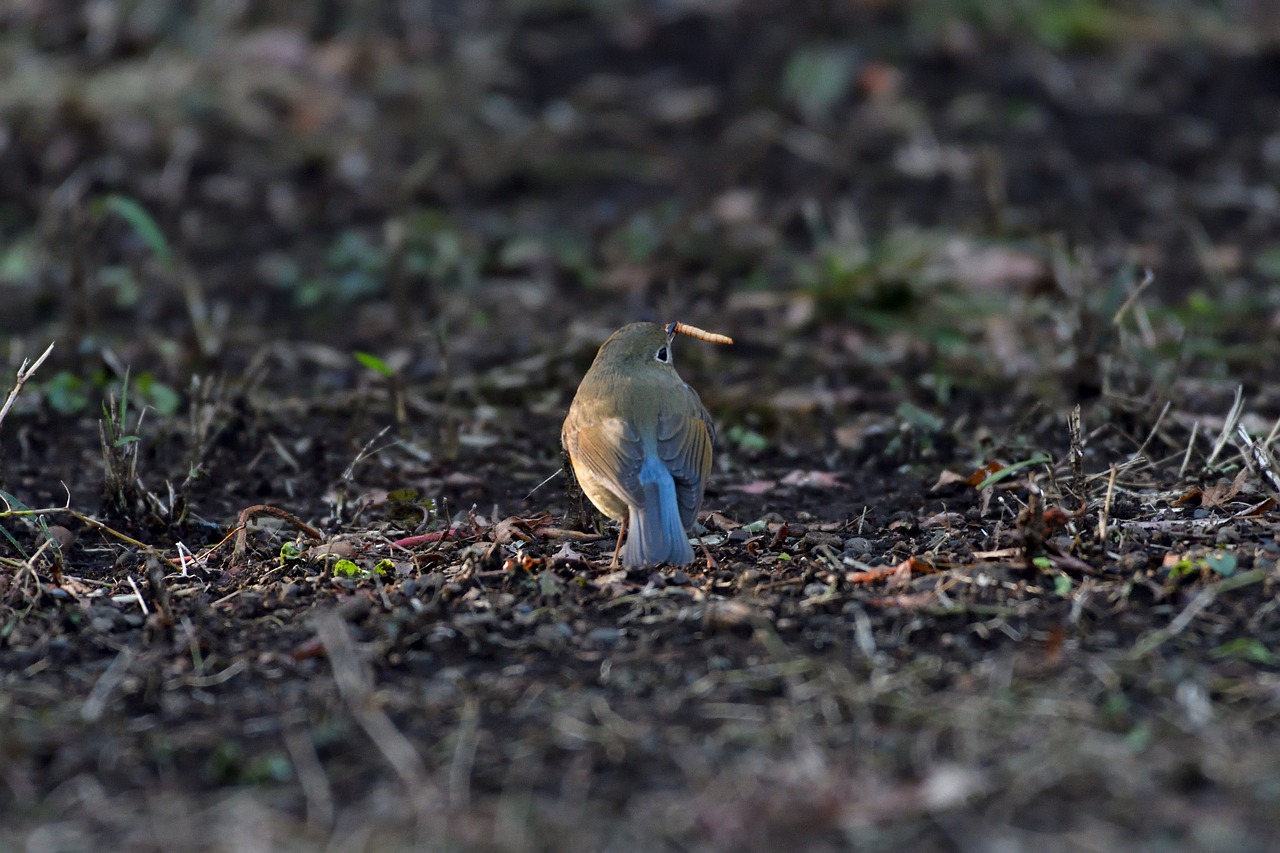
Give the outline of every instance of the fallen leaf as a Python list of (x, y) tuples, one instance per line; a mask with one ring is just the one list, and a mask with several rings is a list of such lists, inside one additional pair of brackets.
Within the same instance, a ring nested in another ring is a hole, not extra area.
[(967, 482), (976, 488), (980, 484), (992, 475), (1004, 469), (1006, 465), (1000, 461), (994, 460), (990, 460), (978, 468), (968, 477)]
[(568, 539), (580, 541), (587, 540), (596, 540), (604, 538), (611, 538), (610, 536), (547, 525), (540, 525), (533, 530), (533, 534), (539, 538), (546, 539)]
[(430, 533), (408, 537), (397, 540), (392, 543), (393, 547), (406, 548), (410, 548), (419, 545), (426, 544), (452, 538), (453, 533), (453, 529), (446, 529)]
[(837, 488), (844, 485), (839, 478), (839, 474), (814, 470), (803, 471), (797, 470), (789, 473), (780, 481), (782, 485), (794, 486), (802, 488), (825, 489)]
[(707, 515), (703, 523), (710, 528), (713, 526), (719, 530), (728, 532), (739, 528), (744, 525), (717, 512), (712, 512)]
[(1276, 506), (1275, 498), (1269, 497), (1262, 501), (1241, 511), (1236, 513), (1233, 517), (1237, 518), (1252, 517), (1261, 515), (1269, 511)]
[(559, 560), (583, 562), (586, 560), (580, 553), (573, 549), (570, 542), (564, 542), (552, 557), (553, 560)]
[(1192, 488), (1181, 495), (1172, 502), (1176, 506), (1184, 506), (1201, 497), (1202, 491), (1200, 488)]
[(959, 483), (966, 483), (970, 485), (975, 485), (969, 477), (947, 470), (941, 472), (936, 483), (930, 488), (930, 492), (936, 492), (948, 486)]
[(95, 598), (106, 594), (106, 589), (101, 587), (91, 587), (74, 580), (68, 579), (64, 579), (60, 587), (76, 599)]
[(1022, 554), (1023, 549), (1016, 547), (999, 549), (972, 553), (973, 558), (979, 560), (988, 560), (1010, 558), (1016, 557)]
[(965, 516), (957, 512), (941, 512), (920, 521), (920, 526), (923, 530), (932, 527), (943, 527), (950, 528), (963, 525), (965, 521)]
[(1225, 480), (1201, 490), (1200, 491), (1201, 506), (1205, 508), (1223, 507), (1239, 495), (1245, 484), (1246, 477), (1249, 472), (1247, 468), (1242, 468), (1234, 480), (1228, 484)]
[(763, 495), (773, 490), (779, 483), (773, 480), (756, 480), (751, 482), (730, 487), (731, 489), (753, 495)]
[(320, 559), (328, 557), (335, 557), (349, 559), (354, 558), (357, 554), (357, 548), (352, 542), (344, 540), (335, 540), (330, 542), (321, 544), (308, 549), (303, 552), (303, 558), (308, 559)]
[(909, 577), (912, 567), (916, 562), (916, 558), (912, 557), (893, 566), (875, 567), (865, 571), (851, 572), (847, 573), (845, 577), (846, 582), (852, 584), (870, 583), (890, 578), (896, 575), (900, 577), (904, 576)]
[(505, 519), (494, 525), (492, 529), (492, 535), (493, 541), (499, 544), (509, 544), (514, 541), (529, 542), (533, 541), (533, 537), (530, 533), (531, 526), (527, 520), (513, 516)]

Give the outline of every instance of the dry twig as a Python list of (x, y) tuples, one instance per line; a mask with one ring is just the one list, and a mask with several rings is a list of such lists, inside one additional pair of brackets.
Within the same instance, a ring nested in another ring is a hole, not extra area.
[(16, 375), (14, 383), (4, 402), (0, 407), (0, 422), (1, 424), (26, 383), (51, 353), (55, 345), (52, 341), (44, 352), (38, 357), (34, 363), (30, 363), (28, 359), (24, 359)]

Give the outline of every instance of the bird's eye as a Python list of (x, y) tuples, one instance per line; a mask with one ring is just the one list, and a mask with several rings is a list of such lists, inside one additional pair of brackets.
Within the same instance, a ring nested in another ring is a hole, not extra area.
[(662, 346), (657, 352), (655, 356), (656, 360), (663, 363), (669, 363), (670, 360), (667, 346)]

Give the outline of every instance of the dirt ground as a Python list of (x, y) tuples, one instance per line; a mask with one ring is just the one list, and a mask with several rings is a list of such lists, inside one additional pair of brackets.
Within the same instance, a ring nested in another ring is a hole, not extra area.
[[(25, 0), (0, 9), (0, 396), (0, 534), (0, 850), (314, 850), (672, 851), (873, 850), (1269, 850), (1280, 828), (1280, 597), (1276, 446), (1280, 433), (1280, 27), (1267, 2), (797, 2), (720, 0), (313, 4)], [(734, 336), (732, 348), (679, 340), (676, 365), (711, 410), (720, 434), (692, 566), (611, 569), (615, 533), (564, 477), (558, 430), (576, 385), (605, 336), (634, 319), (681, 320)]]

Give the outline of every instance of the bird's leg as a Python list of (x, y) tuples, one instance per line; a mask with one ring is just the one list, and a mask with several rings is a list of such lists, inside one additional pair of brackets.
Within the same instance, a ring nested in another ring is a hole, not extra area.
[(629, 513), (621, 522), (620, 530), (615, 549), (610, 567), (615, 569), (619, 563), (619, 557), (624, 537), (628, 529)]

